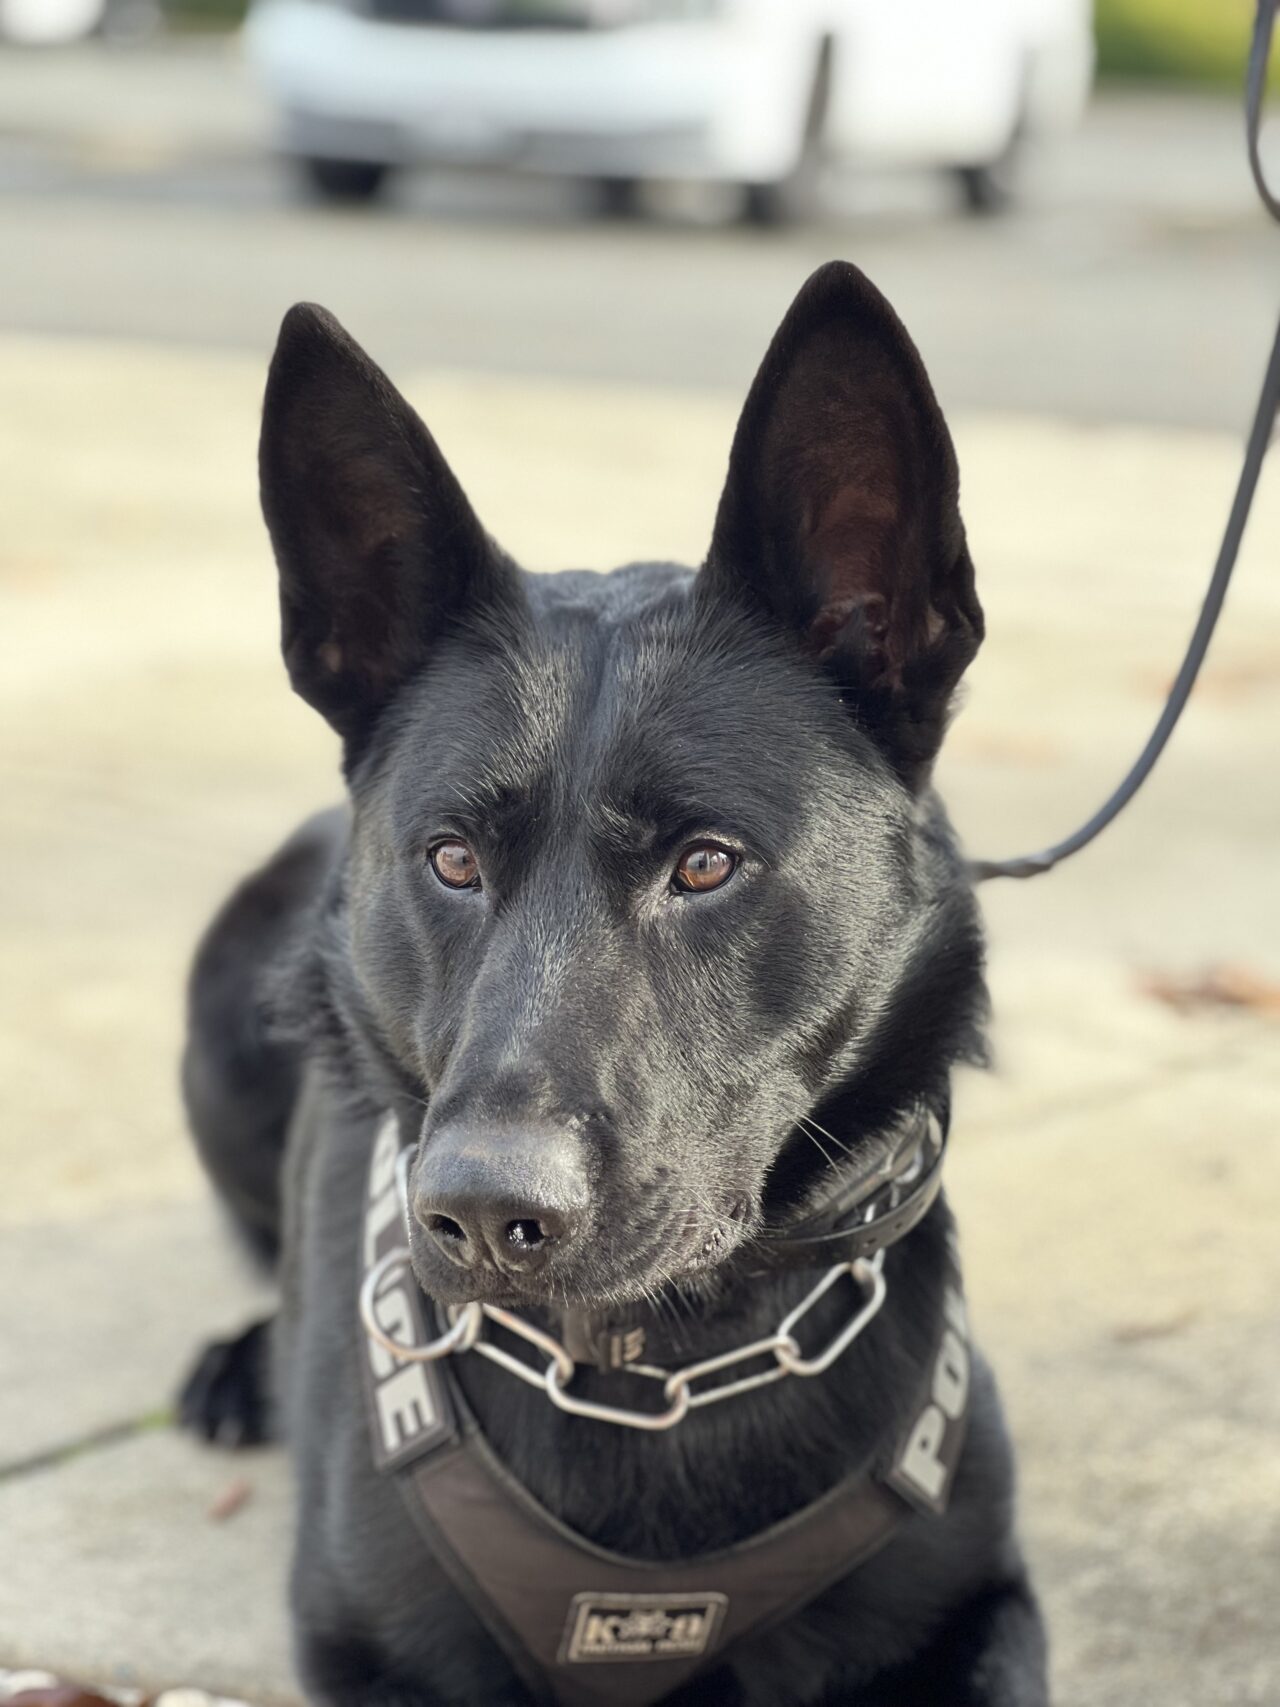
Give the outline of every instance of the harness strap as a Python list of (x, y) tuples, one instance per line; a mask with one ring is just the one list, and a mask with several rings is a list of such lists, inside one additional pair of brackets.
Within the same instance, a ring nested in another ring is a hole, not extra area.
[(737, 1640), (781, 1620), (879, 1551), (908, 1512), (901, 1500), (867, 1476), (839, 1485), (818, 1502), (734, 1547), (689, 1561), (652, 1561), (621, 1556), (594, 1546), (543, 1509), (496, 1458), (472, 1422), (466, 1422), (455, 1448), (432, 1453), (399, 1478), (407, 1503), (444, 1567), (535, 1692), (566, 1707), (649, 1707), (686, 1682), (713, 1659), (718, 1664)]

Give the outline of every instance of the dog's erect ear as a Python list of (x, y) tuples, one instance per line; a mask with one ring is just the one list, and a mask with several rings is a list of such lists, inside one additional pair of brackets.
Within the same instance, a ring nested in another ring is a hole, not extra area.
[(517, 598), (515, 571), (480, 526), (460, 486), (424, 425), (379, 369), (324, 309), (301, 303), (285, 316), (267, 383), (260, 449), (261, 500), (279, 568), (283, 652), (293, 687), (349, 741), (356, 743), (394, 693), (424, 662), (432, 642), (450, 622), (494, 598)]
[(744, 594), (797, 636), (810, 656), (829, 670), (908, 783), (921, 782), (940, 743), (952, 692), (982, 639), (983, 621), (958, 506), (958, 475), (952, 442), (917, 351), (890, 306), (855, 267), (831, 262), (808, 279), (777, 333), (748, 396), (737, 430), (703, 581), (704, 595)]

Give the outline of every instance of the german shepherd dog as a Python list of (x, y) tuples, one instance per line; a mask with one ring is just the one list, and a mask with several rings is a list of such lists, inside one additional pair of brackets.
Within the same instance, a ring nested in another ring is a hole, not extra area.
[[(525, 574), (485, 532), (430, 434), (383, 374), (326, 311), (302, 304), (286, 315), (266, 388), (260, 462), (263, 507), (279, 569), (284, 657), (293, 687), (340, 735), (350, 804), (311, 821), (232, 896), (206, 935), (193, 972), (184, 1088), (199, 1151), (236, 1221), (281, 1270), (280, 1315), (205, 1354), (183, 1395), (185, 1421), (212, 1438), (254, 1439), (278, 1428), (292, 1446), (299, 1492), (292, 1602), (298, 1669), (309, 1699), (338, 1707), (514, 1707), (540, 1698), (370, 1457), (356, 1297), (370, 1155), (390, 1110), (409, 1149), (404, 1217), (415, 1295), (445, 1328), (450, 1306), (497, 1305), (562, 1336), (567, 1315), (623, 1309), (660, 1338), (680, 1328), (686, 1362), (769, 1337), (826, 1266), (761, 1268), (763, 1241), (822, 1203), (912, 1108), (945, 1116), (952, 1066), (981, 1058), (985, 1003), (981, 931), (971, 881), (930, 776), (957, 685), (983, 636), (950, 436), (915, 347), (887, 302), (851, 264), (831, 263), (809, 278), (775, 336), (741, 413), (707, 558), (699, 570), (646, 561), (603, 573)], [(954, 1229), (943, 1197), (883, 1256), (884, 1302), (874, 1322), (818, 1377), (772, 1381), (651, 1432), (566, 1413), (539, 1390), (469, 1351), (450, 1360), (459, 1400), (512, 1481), (586, 1545), (652, 1564), (722, 1553), (883, 1463), (919, 1401), (941, 1330)], [(1044, 1632), (1012, 1528), (1012, 1460), (990, 1372), (974, 1354), (964, 1443), (945, 1516), (906, 1510), (885, 1545), (663, 1697), (687, 1707), (1044, 1707)], [(638, 1405), (633, 1370), (578, 1367), (571, 1391), (600, 1405)]]

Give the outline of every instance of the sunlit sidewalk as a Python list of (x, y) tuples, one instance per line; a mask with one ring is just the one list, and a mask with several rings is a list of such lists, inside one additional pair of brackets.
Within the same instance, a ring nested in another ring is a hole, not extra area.
[[(104, 1683), (195, 1684), (262, 1703), (290, 1695), (283, 1581), (289, 1529), (287, 1468), (274, 1452), (232, 1460), (176, 1438), (158, 1419), (195, 1344), (262, 1305), (264, 1292), (238, 1269), (183, 1139), (174, 1084), (185, 960), (209, 909), (246, 864), (337, 788), (336, 753), (322, 724), (289, 695), (275, 649), (275, 586), (253, 484), (262, 363), (237, 356), (2, 338), (0, 598), (0, 822), (4, 848), (0, 1154), (0, 1319), (5, 1403), (0, 1410), (0, 1665), (39, 1665)], [(1269, 470), (1207, 677), (1151, 789), (1094, 851), (1042, 883), (990, 891), (998, 1071), (961, 1087), (952, 1170), (977, 1328), (1000, 1373), (1022, 1448), (1024, 1525), (1050, 1615), (1062, 1707), (1259, 1707), (1280, 1697), (1280, 1662), (1261, 1564), (1280, 1544), (1280, 1469), (1274, 1449), (1280, 1368), (1272, 1355), (1280, 1215), (1280, 1058), (1266, 988), (1279, 978), (1280, 799), (1274, 786), (1280, 691), (1280, 468)], [(956, 422), (968, 519), (990, 631), (941, 779), (974, 852), (1019, 852), (1070, 828), (1114, 782), (1152, 722), (1193, 618), (1235, 476), (1236, 446), (1220, 437), (981, 416)], [(721, 396), (400, 372), (492, 532), (530, 566), (603, 566), (642, 554), (698, 559), (707, 539), (734, 418)], [(1263, 1000), (1174, 1006), (1150, 992), (1216, 961), (1251, 970)]]

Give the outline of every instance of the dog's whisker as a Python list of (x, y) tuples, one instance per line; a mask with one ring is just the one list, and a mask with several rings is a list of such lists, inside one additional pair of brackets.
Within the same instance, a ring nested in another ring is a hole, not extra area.
[(813, 1128), (845, 1154), (852, 1157), (853, 1149), (836, 1137), (809, 1114), (802, 1114), (797, 1117), (798, 1121), (808, 1127)]
[(804, 1124), (798, 1123), (797, 1128), (805, 1138), (807, 1138), (822, 1157), (828, 1167), (834, 1170), (838, 1167), (836, 1160), (824, 1147), (816, 1135), (808, 1130)]

